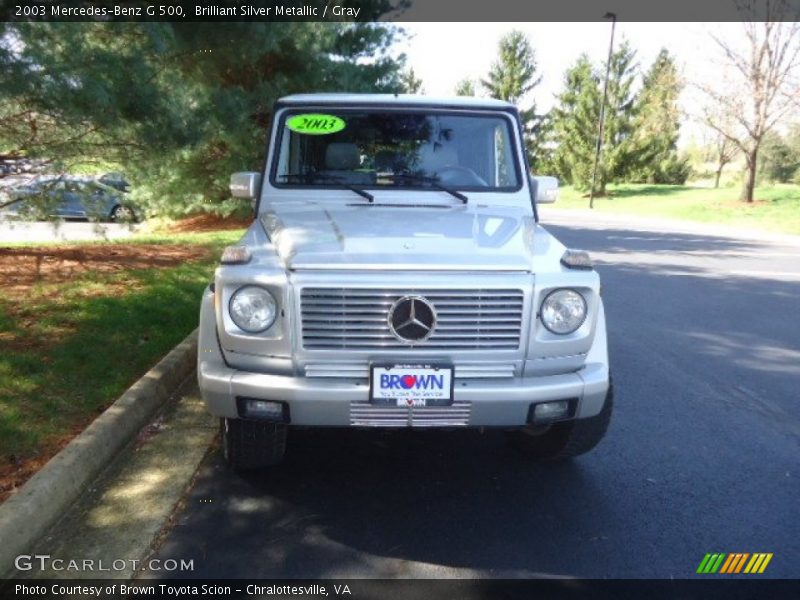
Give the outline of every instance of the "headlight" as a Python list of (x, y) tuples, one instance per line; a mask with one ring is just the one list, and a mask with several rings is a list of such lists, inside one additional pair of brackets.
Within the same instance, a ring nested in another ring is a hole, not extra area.
[(547, 329), (553, 333), (563, 335), (571, 333), (578, 329), (583, 323), (586, 317), (587, 307), (586, 302), (582, 295), (571, 289), (560, 289), (552, 292), (547, 295), (542, 304), (540, 313), (542, 322)]
[(234, 323), (241, 329), (249, 333), (259, 333), (265, 331), (274, 323), (277, 312), (277, 304), (271, 293), (262, 288), (254, 286), (246, 286), (237, 290), (232, 296), (229, 303), (229, 313)]

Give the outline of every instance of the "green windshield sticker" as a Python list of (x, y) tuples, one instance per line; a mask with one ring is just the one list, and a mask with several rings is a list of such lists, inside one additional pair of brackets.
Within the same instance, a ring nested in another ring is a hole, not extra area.
[(323, 114), (301, 114), (289, 118), (286, 123), (288, 128), (292, 131), (302, 134), (311, 135), (324, 135), (338, 132), (345, 128), (346, 125), (343, 119), (335, 116)]

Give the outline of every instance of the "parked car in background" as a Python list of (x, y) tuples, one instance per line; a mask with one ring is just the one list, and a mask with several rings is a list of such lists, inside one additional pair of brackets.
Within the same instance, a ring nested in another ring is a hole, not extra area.
[(132, 206), (124, 200), (124, 196), (120, 191), (92, 180), (68, 177), (54, 177), (39, 180), (29, 184), (13, 188), (4, 193), (7, 198), (0, 200), (0, 210), (6, 216), (30, 219), (42, 219), (54, 217), (68, 219), (94, 219), (102, 221), (123, 222), (136, 222), (137, 216)]
[(16, 158), (8, 158), (3, 161), (3, 163), (8, 170), (9, 174), (21, 174), (27, 171), (28, 162), (24, 159)]
[(127, 192), (131, 189), (129, 183), (125, 178), (123, 174), (118, 172), (109, 172), (98, 178), (98, 182), (122, 192)]
[(22, 171), (21, 165), (19, 160), (15, 158), (6, 157), (0, 159), (0, 178), (9, 175), (13, 175), (21, 173)]
[(40, 172), (43, 167), (47, 165), (47, 161), (41, 159), (19, 158), (0, 158), (0, 178), (10, 175), (17, 175)]
[(21, 168), (21, 172), (30, 173), (40, 173), (49, 166), (49, 160), (30, 158), (32, 159), (23, 159), (20, 166)]

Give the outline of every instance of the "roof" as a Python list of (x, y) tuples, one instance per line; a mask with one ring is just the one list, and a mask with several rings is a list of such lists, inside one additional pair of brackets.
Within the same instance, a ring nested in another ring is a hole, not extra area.
[(491, 98), (483, 98), (467, 96), (440, 97), (408, 94), (369, 94), (347, 93), (321, 93), (317, 94), (299, 94), (287, 96), (279, 99), (279, 103), (303, 105), (337, 104), (378, 105), (417, 106), (431, 106), (439, 105), (451, 107), (503, 109), (515, 108), (511, 103)]

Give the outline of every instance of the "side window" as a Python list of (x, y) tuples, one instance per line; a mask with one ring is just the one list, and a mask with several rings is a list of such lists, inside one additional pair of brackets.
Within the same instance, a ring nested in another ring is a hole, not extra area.
[[(289, 166), (289, 158), (291, 143), (280, 143), (280, 136), (277, 140), (280, 145), (280, 150), (278, 155), (277, 172), (280, 174), (285, 174), (295, 172), (295, 169)], [(289, 135), (289, 131), (285, 130), (279, 135), (285, 136)], [(296, 160), (294, 166), (296, 169)]]
[(504, 125), (497, 125), (494, 131), (494, 156), (495, 182), (498, 187), (514, 186), (516, 183), (516, 177), (514, 173), (513, 160), (511, 153), (511, 149), (513, 144), (513, 140), (508, 139), (508, 128)]
[(65, 186), (64, 182), (60, 180), (49, 180), (43, 182), (36, 187), (37, 194), (53, 196), (59, 196), (63, 195)]

